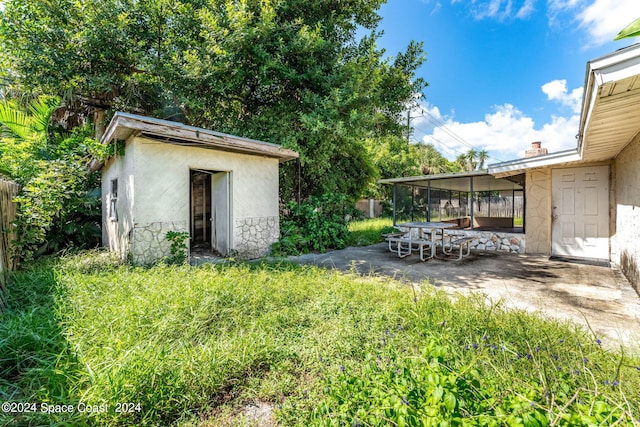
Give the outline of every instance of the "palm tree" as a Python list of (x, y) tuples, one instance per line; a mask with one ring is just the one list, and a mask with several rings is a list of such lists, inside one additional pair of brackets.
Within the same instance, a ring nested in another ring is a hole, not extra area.
[(467, 162), (466, 169), (466, 171), (472, 171), (475, 169), (476, 165), (476, 159), (478, 156), (478, 152), (472, 148), (466, 153), (465, 157), (466, 157)]
[(17, 102), (10, 100), (4, 100), (0, 101), (0, 137), (5, 138), (10, 138), (19, 141), (32, 141), (36, 140), (45, 141), (49, 131), (49, 126), (52, 114), (58, 106), (59, 102), (58, 98), (42, 96), (32, 101), (25, 107), (21, 107)]
[(38, 157), (33, 155), (46, 147), (51, 117), (58, 105), (58, 98), (41, 97), (31, 101), (25, 108), (13, 100), (0, 100), (0, 144), (1, 150), (4, 154), (13, 153), (12, 155), (0, 156), (0, 174), (20, 182), (21, 173), (29, 169), (32, 165), (32, 161)]
[(477, 165), (478, 170), (484, 169), (486, 160), (489, 158), (487, 150), (483, 149), (478, 152), (477, 156), (478, 160), (478, 167)]
[(419, 159), (421, 172), (425, 175), (432, 174), (439, 174), (447, 171), (447, 159), (438, 152), (432, 144), (421, 144), (416, 146), (416, 151), (417, 149)]
[(465, 171), (468, 163), (466, 154), (461, 154), (459, 155), (458, 155), (455, 161), (455, 163), (459, 166), (461, 171)]

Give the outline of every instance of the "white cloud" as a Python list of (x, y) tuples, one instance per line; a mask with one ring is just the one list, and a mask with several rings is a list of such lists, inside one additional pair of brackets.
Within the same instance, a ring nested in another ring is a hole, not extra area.
[(590, 35), (591, 39), (589, 44), (600, 45), (613, 40), (617, 33), (634, 20), (640, 17), (640, 1), (636, 0), (596, 0), (577, 16), (581, 27), (586, 29)]
[(412, 121), (416, 137), (422, 137), (422, 142), (432, 144), (444, 155), (451, 160), (455, 159), (458, 155), (466, 152), (472, 147), (476, 150), (487, 150), (490, 156), (489, 163), (510, 160), (523, 157), (525, 150), (529, 148), (532, 141), (542, 141), (542, 146), (552, 152), (575, 148), (577, 143), (575, 138), (579, 125), (579, 114), (568, 117), (553, 116), (551, 121), (537, 128), (532, 118), (527, 116), (511, 104), (505, 104), (494, 107), (494, 113), (486, 114), (483, 121), (463, 123), (454, 120), (453, 116), (442, 116), (439, 109), (434, 106), (426, 105), (425, 111), (429, 112), (434, 118), (428, 116), (422, 122)]
[(564, 79), (560, 80), (555, 80), (544, 84), (541, 88), (549, 100), (556, 101), (563, 105), (571, 108), (574, 113), (579, 113), (581, 109), (582, 94), (583, 90), (581, 87), (574, 89), (569, 93), (567, 87), (567, 81)]
[(524, 4), (518, 11), (515, 17), (519, 19), (525, 19), (531, 15), (535, 10), (534, 6), (535, 4), (535, 0), (526, 0)]
[(631, 22), (640, 16), (640, 1), (636, 0), (547, 0), (547, 7), (550, 24), (563, 27), (573, 24), (585, 32), (587, 47), (601, 45), (612, 41), (619, 31)]
[[(568, 28), (581, 30), (584, 35), (584, 44), (588, 47), (599, 46), (612, 41), (619, 31), (640, 16), (640, 0), (546, 0), (547, 14), (550, 25), (564, 30)], [(471, 13), (476, 20), (491, 19), (502, 21), (513, 19), (528, 19), (535, 11), (535, 6), (538, 1), (544, 4), (544, 0), (471, 0), (466, 3)], [(465, 3), (461, 0), (451, 0), (451, 4)]]
[[(534, 10), (535, 0), (473, 0), (470, 4), (470, 10), (476, 20), (488, 19), (496, 19), (500, 21), (511, 19), (525, 19), (529, 17)], [(453, 0), (452, 5), (461, 1)]]

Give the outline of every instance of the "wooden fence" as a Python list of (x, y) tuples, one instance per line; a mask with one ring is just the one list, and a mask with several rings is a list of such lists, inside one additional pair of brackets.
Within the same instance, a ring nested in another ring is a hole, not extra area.
[(12, 224), (15, 218), (16, 212), (16, 205), (13, 201), (14, 197), (19, 193), (19, 185), (10, 181), (0, 179), (0, 312), (4, 307), (3, 295), (5, 288), (5, 280), (6, 272), (12, 270), (16, 267), (16, 263), (11, 254), (11, 244), (14, 237), (12, 229)]

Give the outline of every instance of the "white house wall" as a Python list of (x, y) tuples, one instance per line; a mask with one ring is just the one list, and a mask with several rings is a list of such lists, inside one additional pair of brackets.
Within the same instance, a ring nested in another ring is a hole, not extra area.
[(135, 170), (134, 207), (134, 230), (132, 242), (132, 251), (137, 262), (147, 262), (158, 257), (157, 249), (150, 252), (150, 247), (161, 245), (160, 252), (168, 253), (168, 243), (163, 240), (168, 230), (183, 231), (189, 230), (190, 210), (190, 169), (198, 169), (210, 171), (230, 172), (231, 184), (231, 234), (230, 249), (240, 257), (253, 258), (267, 254), (272, 243), (277, 240), (279, 233), (278, 206), (278, 159), (199, 148), (174, 145), (139, 137), (134, 140), (133, 160)]
[[(117, 253), (124, 259), (127, 255), (129, 250), (131, 233), (134, 227), (133, 209), (134, 205), (134, 164), (133, 160), (135, 147), (129, 143), (125, 149), (125, 155), (116, 155), (105, 164), (102, 171), (102, 182), (101, 186), (102, 194), (102, 238), (104, 246)], [(113, 178), (118, 180), (118, 192), (116, 202), (116, 220), (110, 217), (110, 208), (112, 197), (111, 186)]]
[(639, 189), (640, 177), (640, 136), (636, 136), (632, 143), (625, 147), (614, 160), (615, 180), (615, 227), (612, 231), (612, 261), (621, 266), (624, 273), (638, 292), (640, 292), (640, 226), (640, 193)]

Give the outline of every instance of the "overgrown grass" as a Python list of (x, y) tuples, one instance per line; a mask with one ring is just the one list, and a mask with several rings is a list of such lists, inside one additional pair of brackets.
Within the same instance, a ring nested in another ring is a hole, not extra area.
[(355, 221), (349, 223), (349, 230), (350, 234), (348, 244), (350, 246), (366, 246), (382, 242), (383, 240), (382, 234), (385, 233), (397, 231), (397, 230), (393, 228), (392, 218), (374, 218)]
[[(280, 425), (436, 425), (443, 420), (453, 425), (632, 425), (640, 416), (640, 360), (620, 352), (606, 350), (593, 336), (563, 324), (520, 312), (503, 310), (499, 303), (487, 306), (481, 297), (460, 297), (455, 301), (425, 285), (421, 292), (388, 279), (366, 278), (321, 269), (284, 264), (131, 267), (116, 264), (103, 254), (92, 253), (47, 263), (16, 275), (8, 293), (9, 310), (0, 324), (0, 401), (106, 405), (107, 411), (93, 414), (2, 414), (2, 424), (34, 425), (65, 422), (74, 425), (239, 425), (238, 408), (250, 401), (272, 402)], [(115, 413), (117, 403), (138, 403), (127, 413)]]

